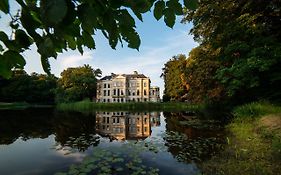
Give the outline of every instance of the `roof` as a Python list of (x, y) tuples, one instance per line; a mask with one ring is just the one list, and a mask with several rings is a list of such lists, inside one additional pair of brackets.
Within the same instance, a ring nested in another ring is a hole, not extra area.
[(145, 75), (141, 74), (124, 74), (122, 75), (127, 77), (125, 78), (147, 78)]
[(105, 76), (99, 80), (108, 80), (112, 79), (112, 75), (108, 76)]
[[(123, 74), (121, 75), (127, 78), (148, 78), (143, 74)], [(113, 74), (109, 76), (105, 76), (99, 80), (111, 80), (111, 79), (116, 77), (117, 76), (119, 75)]]

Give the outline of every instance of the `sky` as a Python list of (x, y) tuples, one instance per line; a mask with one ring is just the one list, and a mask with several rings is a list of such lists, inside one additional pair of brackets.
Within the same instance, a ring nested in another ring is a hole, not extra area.
[[(149, 77), (151, 81), (151, 86), (159, 86), (160, 88), (161, 96), (163, 94), (164, 86), (164, 81), (160, 76), (165, 63), (174, 56), (181, 54), (188, 55), (192, 48), (196, 47), (198, 44), (193, 40), (193, 36), (188, 34), (193, 24), (184, 24), (180, 23), (181, 17), (177, 17), (176, 22), (173, 29), (166, 26), (164, 22), (163, 17), (158, 21), (153, 17), (153, 13), (149, 12), (143, 16), (143, 22), (136, 19), (136, 29), (140, 36), (141, 40), (139, 51), (127, 47), (127, 43), (123, 42), (123, 48), (119, 43), (115, 50), (110, 47), (106, 38), (98, 31), (94, 37), (96, 45), (96, 50), (90, 50), (84, 47), (84, 54), (82, 55), (77, 51), (68, 50), (63, 53), (58, 55), (57, 59), (50, 58), (51, 69), (51, 73), (59, 77), (61, 72), (69, 67), (83, 66), (84, 64), (88, 64), (95, 69), (100, 68), (102, 71), (102, 76), (110, 75), (111, 73), (122, 74), (129, 74), (136, 71)], [(24, 52), (23, 55), (26, 60), (26, 64), (25, 69), (27, 73), (35, 72), (40, 73), (44, 73), (40, 60), (40, 56), (37, 52), (37, 47), (33, 44), (29, 50)], [(8, 30), (7, 25), (8, 27), (9, 18), (1, 14), (0, 23), (1, 30)], [(15, 12), (16, 5), (12, 3), (12, 13)]]

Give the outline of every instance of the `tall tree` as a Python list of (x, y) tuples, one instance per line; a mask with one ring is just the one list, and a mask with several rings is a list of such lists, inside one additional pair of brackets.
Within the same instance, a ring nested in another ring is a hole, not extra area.
[[(58, 53), (71, 49), (78, 49), (81, 54), (83, 54), (83, 47), (87, 47), (91, 49), (95, 48), (94, 36), (97, 31), (101, 31), (108, 40), (110, 46), (115, 49), (118, 42), (126, 42), (130, 48), (138, 49), (140, 45), (140, 38), (136, 30), (135, 21), (135, 17), (142, 21), (142, 15), (151, 10), (154, 4), (154, 15), (157, 20), (164, 16), (164, 20), (167, 26), (172, 28), (175, 23), (176, 15), (183, 15), (182, 5), (179, 0), (90, 0), (16, 0), (20, 8), (17, 14), (11, 14), (9, 0), (0, 0), (0, 11), (11, 17), (10, 26), (13, 32), (13, 37), (9, 38), (5, 31), (0, 30), (0, 54), (0, 75), (6, 77), (11, 77), (11, 69), (16, 67), (23, 68), (25, 61), (21, 53), (27, 49), (34, 43), (36, 44), (38, 53), (41, 55), (41, 61), (43, 68), (46, 73), (50, 73), (50, 67), (48, 58), (52, 57), (56, 58)], [(184, 5), (188, 8), (192, 9), (196, 8), (197, 0), (184, 0)], [(128, 13), (130, 9), (133, 13)]]
[(215, 76), (217, 70), (221, 67), (220, 62), (216, 58), (216, 51), (212, 50), (210, 47), (201, 45), (193, 49), (190, 53), (186, 63), (186, 68), (184, 71), (184, 82), (186, 82), (186, 86), (188, 91), (186, 97), (188, 101), (199, 103), (206, 102), (213, 102), (223, 100), (225, 95), (224, 89)]
[(186, 59), (185, 55), (177, 55), (179, 56), (175, 56), (166, 63), (165, 64), (163, 70), (162, 68), (163, 74), (160, 76), (164, 78), (165, 86), (163, 100), (166, 101), (170, 101), (168, 100), (175, 101), (181, 101), (185, 100), (182, 98), (186, 93), (187, 91), (184, 80), (184, 72), (186, 63)]
[(97, 81), (97, 77), (100, 77), (102, 73), (100, 69), (98, 69), (94, 70), (92, 67), (88, 65), (83, 65), (85, 66), (73, 68), (69, 68), (65, 70), (61, 73), (61, 77), (58, 81), (58, 86), (56, 92), (56, 101), (59, 102), (70, 102), (82, 100), (86, 98), (93, 99), (96, 95)]
[(220, 63), (220, 66), (215, 75), (226, 88), (228, 96), (239, 101), (262, 99), (278, 100), (281, 96), (281, 91), (279, 87), (281, 83), (281, 29), (280, 17), (281, 15), (281, 5), (279, 0), (267, 1), (260, 0), (254, 1), (250, 0), (200, 0), (199, 7), (195, 10), (187, 10), (185, 16), (184, 21), (193, 22), (194, 26), (191, 31), (197, 41), (203, 45), (210, 45), (212, 50), (218, 51), (216, 58)]

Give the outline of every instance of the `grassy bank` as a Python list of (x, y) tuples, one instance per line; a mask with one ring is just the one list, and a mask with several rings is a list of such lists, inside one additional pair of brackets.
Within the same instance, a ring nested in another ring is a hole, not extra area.
[(10, 103), (0, 102), (0, 110), (9, 109), (24, 109), (30, 107), (30, 104), (23, 102)]
[(146, 103), (96, 103), (85, 100), (85, 101), (76, 102), (72, 103), (62, 103), (57, 105), (57, 109), (65, 111), (79, 111), (84, 112), (99, 111), (103, 110), (112, 111), (122, 110), (123, 111), (175, 111), (197, 111), (199, 110), (201, 106), (199, 105), (193, 105), (185, 103), (154, 103), (150, 102)]
[(233, 110), (234, 120), (226, 127), (229, 131), (228, 141), (228, 145), (226, 145), (225, 150), (218, 155), (215, 156), (210, 160), (202, 164), (203, 174), (251, 174), (255, 175), (260, 174), (280, 174), (281, 170), (281, 107), (266, 103), (258, 103), (256, 102), (238, 107)]
[(24, 102), (14, 102), (12, 103), (0, 102), (0, 110), (16, 110), (21, 109), (32, 108), (30, 107), (35, 108), (40, 108), (51, 107), (54, 105), (48, 105), (36, 104), (32, 104)]

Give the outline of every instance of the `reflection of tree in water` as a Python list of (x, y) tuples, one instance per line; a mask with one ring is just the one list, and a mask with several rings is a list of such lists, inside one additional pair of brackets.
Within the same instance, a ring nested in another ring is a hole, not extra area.
[(168, 148), (168, 151), (172, 153), (178, 160), (187, 162), (194, 161), (200, 162), (201, 161), (209, 158), (218, 151), (222, 149), (224, 142), (224, 138), (223, 131), (222, 127), (216, 128), (212, 125), (217, 123), (206, 121), (199, 120), (196, 116), (188, 115), (181, 113), (164, 113), (165, 118), (166, 122), (166, 134), (164, 138), (166, 142), (165, 144)]
[(55, 140), (61, 144), (63, 146), (68, 146), (82, 151), (86, 150), (89, 146), (94, 145), (96, 146), (99, 143), (96, 136), (95, 127), (96, 120), (95, 116), (91, 115), (86, 116), (78, 112), (67, 112), (69, 113), (61, 112), (57, 112), (56, 115), (56, 122), (54, 125), (54, 132), (56, 136)]
[(53, 133), (51, 129), (53, 121), (52, 122), (53, 114), (53, 109), (28, 109), (24, 110), (0, 110), (0, 144), (10, 144), (12, 143), (20, 137), (24, 140), (26, 140), (34, 138), (46, 138)]
[(91, 145), (97, 145), (98, 143), (97, 137), (95, 135), (95, 116), (90, 115), (86, 116), (80, 113), (76, 112), (67, 113), (57, 112), (50, 108), (46, 108), (42, 109), (28, 109), (19, 111), (13, 110), (8, 110), (0, 111), (0, 144), (10, 144), (17, 140), (20, 136), (24, 140), (35, 138), (46, 138), (50, 135), (54, 134), (56, 136), (55, 139), (59, 144), (76, 148), (80, 150), (85, 150)]

